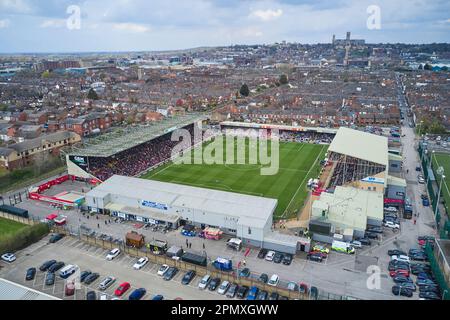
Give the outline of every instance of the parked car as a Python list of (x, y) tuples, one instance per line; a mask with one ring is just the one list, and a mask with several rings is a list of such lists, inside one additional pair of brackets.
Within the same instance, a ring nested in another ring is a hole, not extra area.
[(260, 290), (256, 298), (256, 300), (267, 300), (268, 298), (268, 292), (263, 290)]
[(16, 260), (16, 256), (12, 253), (4, 253), (6, 254), (1, 255), (1, 259), (6, 262), (11, 263), (15, 261)]
[(438, 285), (421, 285), (423, 286), (419, 286), (419, 291), (422, 292), (430, 292), (428, 291), (435, 292), (436, 294), (440, 294), (440, 290)]
[(242, 299), (244, 299), (245, 298), (247, 293), (249, 289), (249, 287), (244, 285), (245, 286), (239, 286), (239, 287), (236, 294), (237, 298)]
[(86, 271), (82, 271), (80, 275), (80, 282), (83, 283), (88, 276), (92, 273), (90, 270), (84, 270)]
[(349, 243), (355, 248), (362, 248), (362, 243), (360, 241), (354, 240)]
[(108, 276), (99, 284), (98, 289), (103, 291), (110, 287), (116, 280), (116, 278), (111, 276)]
[(366, 232), (365, 234), (367, 238), (372, 239), (378, 239), (378, 234), (376, 233), (370, 232)]
[(50, 260), (45, 262), (40, 266), (39, 270), (43, 272), (47, 271), (53, 264), (57, 263), (57, 261), (55, 260)]
[(233, 284), (232, 283), (227, 291), (226, 296), (226, 297), (230, 298), (234, 298), (236, 294), (238, 289), (238, 285), (234, 283)]
[(394, 207), (391, 206), (389, 207), (384, 208), (384, 211), (397, 213), (398, 211), (398, 209)]
[(126, 282), (124, 282), (120, 284), (118, 288), (114, 291), (114, 295), (118, 297), (122, 296), (131, 286), (130, 283)]
[(161, 276), (165, 276), (163, 275), (168, 271), (170, 267), (168, 265), (164, 264), (158, 269), (157, 274), (157, 275)]
[(196, 273), (194, 270), (190, 270), (186, 272), (182, 279), (181, 283), (184, 285), (188, 285), (192, 280), (195, 277)]
[(75, 293), (75, 285), (74, 281), (68, 281), (65, 285), (65, 296), (73, 296)]
[(397, 256), (401, 255), (406, 256), (406, 253), (404, 251), (396, 249), (392, 249), (394, 250), (388, 250), (388, 255), (391, 256), (397, 255)]
[(397, 276), (393, 277), (393, 281), (397, 284), (399, 284), (407, 282), (413, 283), (413, 280), (409, 277), (407, 277), (399, 275), (400, 276)]
[(215, 277), (217, 278), (213, 278), (210, 282), (208, 286), (209, 291), (215, 291), (220, 284), (221, 280), (222, 279)]
[(106, 259), (110, 261), (114, 259), (119, 255), (120, 255), (121, 251), (119, 248), (115, 248), (113, 249), (107, 254)]
[(390, 271), (390, 276), (393, 277), (398, 276), (402, 276), (409, 277), (410, 275), (410, 274), (409, 270), (401, 269), (396, 269), (398, 270)]
[(129, 300), (139, 300), (143, 297), (145, 296), (146, 292), (147, 292), (145, 288), (137, 288), (139, 289), (135, 289), (131, 294), (130, 293)]
[(241, 270), (239, 274), (239, 277), (249, 277), (250, 275), (250, 270), (249, 268), (245, 268)]
[(400, 229), (400, 225), (391, 221), (386, 221), (384, 224), (385, 227), (393, 229)]
[(323, 260), (322, 256), (320, 255), (318, 255), (314, 253), (310, 253), (307, 255), (307, 259), (313, 261), (318, 262), (322, 262)]
[(143, 268), (148, 262), (149, 261), (148, 257), (141, 257), (141, 258), (137, 260), (137, 261), (133, 266), (133, 267), (135, 270), (139, 270)]
[(282, 263), (285, 265), (290, 265), (292, 263), (293, 257), (291, 254), (284, 254), (283, 256)]
[(313, 247), (312, 251), (319, 252), (327, 254), (329, 254), (330, 251), (329, 248), (326, 247), (322, 245), (317, 245), (313, 246)]
[(371, 245), (371, 240), (367, 238), (359, 238), (357, 239), (362, 245), (369, 246)]
[(99, 278), (99, 274), (97, 273), (92, 273), (85, 278), (84, 283), (88, 285), (92, 283)]
[(226, 293), (230, 286), (231, 285), (230, 282), (225, 280), (225, 281), (222, 282), (218, 289), (218, 294), (222, 295), (226, 294)]
[(428, 300), (441, 300), (441, 296), (437, 295), (435, 292), (427, 291), (425, 292), (420, 292), (419, 294), (419, 298), (425, 299)]
[(265, 260), (268, 261), (273, 261), (275, 254), (275, 252), (273, 251), (268, 251), (265, 257)]
[(304, 283), (300, 283), (299, 288), (300, 293), (305, 294), (309, 293), (308, 292), (308, 286)]
[(403, 282), (405, 283), (401, 283), (400, 287), (408, 289), (414, 292), (417, 290), (417, 286), (413, 283), (409, 282)]
[(50, 243), (55, 243), (62, 239), (64, 236), (64, 234), (56, 233), (58, 234), (54, 234), (50, 237), (49, 242)]
[(86, 300), (97, 300), (96, 292), (94, 291), (90, 291), (88, 292), (87, 292), (86, 296)]
[(211, 276), (209, 275), (205, 275), (201, 280), (199, 283), (198, 287), (203, 290), (206, 289), (206, 288), (211, 280)]
[(299, 286), (294, 282), (289, 282), (287, 285), (287, 289), (291, 291), (297, 291), (299, 290)]
[(268, 300), (270, 300), (274, 301), (279, 299), (279, 294), (276, 292), (272, 292), (269, 296)]
[(277, 263), (281, 263), (283, 256), (283, 254), (279, 252), (276, 252), (273, 259), (273, 262), (279, 264)]
[(410, 258), (408, 256), (404, 255), (393, 255), (392, 257), (391, 255), (391, 260), (396, 260), (404, 262), (408, 262), (408, 263), (410, 262)]
[(370, 226), (372, 227), (368, 227), (367, 230), (370, 233), (375, 233), (382, 234), (384, 230), (383, 229), (382, 227), (374, 226)]
[(256, 286), (252, 286), (249, 290), (247, 296), (247, 300), (256, 300), (256, 298), (259, 292), (259, 290)]
[(175, 267), (170, 267), (164, 275), (163, 278), (164, 280), (168, 281), (172, 280), (174, 276), (178, 273), (179, 269)]
[(260, 259), (264, 259), (266, 257), (268, 250), (263, 248), (261, 249), (260, 250), (258, 254), (258, 258)]
[(310, 290), (310, 297), (315, 300), (319, 299), (318, 298), (319, 291), (318, 291), (317, 287), (313, 286), (312, 286)]
[(55, 283), (55, 279), (56, 277), (54, 272), (48, 272), (46, 275), (45, 280), (45, 284), (48, 286), (53, 285)]
[(50, 266), (48, 269), (49, 272), (53, 272), (53, 273), (59, 270), (64, 267), (65, 263), (61, 261), (58, 262)]
[(397, 285), (392, 287), (392, 292), (394, 295), (401, 296), (412, 297), (413, 295), (413, 291), (403, 287)]
[(36, 272), (36, 268), (32, 267), (28, 269), (27, 268), (26, 275), (25, 279), (28, 281), (33, 280), (35, 278)]
[(277, 286), (279, 282), (279, 276), (275, 274), (273, 274), (269, 280), (267, 284), (271, 286)]
[(163, 295), (155, 295), (152, 299), (152, 300), (159, 301), (164, 300), (164, 299)]
[(260, 280), (260, 282), (265, 284), (266, 282), (267, 284), (268, 279), (268, 275), (264, 273), (260, 275), (258, 279), (259, 282)]

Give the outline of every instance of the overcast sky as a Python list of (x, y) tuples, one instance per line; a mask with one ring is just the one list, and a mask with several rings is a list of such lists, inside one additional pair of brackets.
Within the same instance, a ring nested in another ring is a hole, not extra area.
[[(264, 44), (278, 42), (323, 43), (330, 42), (333, 34), (344, 39), (346, 31), (352, 31), (352, 38), (363, 38), (370, 43), (391, 42), (416, 43), (450, 42), (450, 1), (445, 0), (268, 0), (64, 0), (0, 0), (0, 52), (71, 52), (94, 51), (135, 51), (181, 49), (206, 46), (241, 44)], [(366, 11), (371, 4), (380, 7), (380, 29), (368, 29), (367, 24), (370, 14)], [(77, 28), (76, 12), (66, 13), (71, 4), (80, 8), (80, 28)]]

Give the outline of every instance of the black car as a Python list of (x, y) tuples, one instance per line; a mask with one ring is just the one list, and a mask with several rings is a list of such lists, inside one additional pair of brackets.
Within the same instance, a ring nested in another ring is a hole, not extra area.
[(434, 292), (428, 291), (424, 292), (420, 292), (419, 294), (419, 298), (430, 300), (441, 300), (441, 297)]
[(258, 279), (258, 281), (259, 281), (265, 284), (266, 282), (267, 284), (268, 279), (269, 279), (267, 274), (263, 273), (263, 275), (262, 273)]
[(435, 286), (439, 285), (433, 280), (429, 279), (418, 279), (416, 282), (416, 283), (418, 286), (433, 285), (437, 285)]
[(289, 298), (285, 296), (280, 296), (279, 295), (278, 300), (289, 300)]
[(267, 300), (268, 298), (268, 292), (263, 290), (261, 290), (260, 292), (259, 290), (258, 296), (257, 294), (256, 300)]
[(55, 234), (50, 237), (49, 242), (50, 243), (55, 243), (63, 238), (64, 236), (63, 234), (57, 233), (59, 234)]
[(99, 274), (97, 273), (92, 273), (86, 277), (84, 281), (84, 283), (88, 285), (93, 283), (99, 276)]
[(268, 300), (278, 300), (279, 298), (279, 294), (275, 292), (273, 292), (269, 295)]
[(413, 280), (411, 278), (403, 276), (395, 276), (394, 278), (393, 276), (393, 281), (397, 284), (405, 283), (406, 282), (413, 283)]
[(318, 298), (318, 291), (317, 287), (313, 286), (312, 286), (310, 290), (310, 297), (315, 300), (319, 299)]
[(233, 284), (232, 283), (227, 291), (226, 296), (226, 297), (230, 298), (234, 298), (236, 294), (238, 289), (238, 285), (234, 283)]
[(278, 264), (279, 262), (280, 264), (283, 258), (283, 254), (279, 252), (276, 252), (273, 258), (273, 262)]
[(433, 292), (439, 295), (440, 295), (440, 291), (439, 286), (435, 285), (425, 285), (423, 286), (419, 286), (419, 292)]
[(32, 280), (33, 280), (36, 274), (36, 268), (32, 267), (28, 269), (27, 268), (26, 275), (26, 279), (27, 281)]
[(405, 288), (414, 292), (418, 289), (417, 288), (415, 284), (411, 282), (404, 282), (403, 284), (402, 282), (400, 286), (403, 288)]
[(264, 259), (268, 251), (268, 250), (263, 248), (259, 251), (258, 256), (259, 259)]
[(370, 246), (371, 244), (371, 240), (367, 238), (360, 238), (356, 240), (360, 242), (361, 242), (362, 245)]
[(247, 293), (249, 289), (249, 287), (244, 285), (245, 286), (239, 286), (238, 290), (237, 291), (237, 295), (236, 293), (237, 298), (242, 299), (244, 299), (245, 298)]
[(53, 285), (55, 282), (55, 273), (52, 272), (48, 272), (45, 279), (45, 284), (48, 286)]
[(166, 272), (163, 277), (164, 280), (169, 281), (178, 273), (179, 269), (175, 267), (170, 267)]
[(96, 293), (95, 291), (90, 291), (88, 292), (87, 292), (86, 296), (86, 300), (97, 300)]
[(192, 280), (195, 277), (196, 273), (194, 270), (189, 270), (183, 277), (181, 283), (184, 285), (188, 285)]
[(284, 254), (283, 256), (282, 263), (285, 265), (290, 265), (292, 263), (293, 257), (291, 254)]
[(63, 267), (64, 267), (65, 263), (61, 261), (58, 262), (49, 267), (48, 271), (51, 272), (55, 272), (59, 270)]
[(250, 270), (249, 268), (245, 268), (241, 270), (239, 274), (240, 277), (249, 277), (250, 275)]
[(213, 278), (210, 282), (208, 286), (208, 289), (211, 291), (215, 291), (220, 284), (221, 280), (220, 278)]
[(396, 249), (392, 249), (394, 250), (388, 250), (388, 254), (389, 256), (398, 255), (406, 255), (406, 253), (404, 251)]
[(416, 254), (426, 254), (425, 251), (424, 251), (421, 249), (410, 249), (408, 252), (409, 255)]
[(368, 233), (369, 232), (382, 234), (383, 232), (383, 228), (381, 227), (374, 226), (372, 227), (367, 228)]
[(431, 236), (419, 236), (418, 239), (420, 241), (435, 241), (435, 237)]
[(57, 261), (55, 260), (50, 260), (45, 262), (40, 266), (39, 270), (43, 272), (47, 271), (53, 264), (57, 263)]
[(366, 236), (370, 239), (378, 239), (378, 234), (370, 232), (366, 232)]
[(307, 259), (313, 261), (318, 262), (322, 262), (323, 260), (322, 256), (320, 254), (310, 253), (307, 255)]
[(428, 259), (427, 255), (421, 254), (414, 254), (409, 256), (411, 260), (416, 261), (427, 261)]
[(398, 295), (402, 296), (411, 297), (413, 296), (413, 291), (404, 287), (400, 286), (393, 286), (392, 288), (392, 292), (393, 294), (398, 296)]
[(86, 271), (82, 271), (80, 275), (80, 282), (83, 283), (87, 277), (91, 274), (92, 274), (92, 272), (88, 270), (84, 270)]

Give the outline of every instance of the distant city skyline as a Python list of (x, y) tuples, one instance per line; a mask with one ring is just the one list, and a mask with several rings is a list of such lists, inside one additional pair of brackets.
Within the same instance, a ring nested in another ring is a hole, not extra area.
[[(333, 34), (339, 39), (344, 39), (347, 31), (351, 31), (353, 39), (365, 39), (367, 43), (450, 43), (450, 2), (443, 0), (397, 0), (393, 1), (353, 0), (213, 0), (167, 0), (163, 1), (123, 0), (0, 0), (0, 53), (46, 53), (165, 51), (204, 47), (227, 46), (237, 44), (266, 44), (284, 41), (309, 44), (322, 43), (331, 43)], [(367, 24), (371, 14), (369, 9), (372, 5), (380, 9), (379, 28), (368, 28)]]

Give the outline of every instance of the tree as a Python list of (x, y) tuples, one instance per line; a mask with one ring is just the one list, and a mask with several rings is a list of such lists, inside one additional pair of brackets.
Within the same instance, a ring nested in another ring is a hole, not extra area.
[(279, 79), (279, 81), (281, 85), (285, 85), (288, 84), (289, 81), (287, 76), (286, 74), (282, 74)]
[(2, 103), (1, 105), (0, 103), (0, 111), (7, 111), (8, 107), (7, 105)]
[(426, 65), (425, 63), (424, 70), (432, 70), (432, 66), (431, 65), (427, 63)]
[(91, 88), (88, 93), (87, 98), (91, 100), (97, 100), (99, 99), (98, 95), (95, 90)]
[(240, 90), (240, 94), (243, 96), (248, 97), (250, 93), (250, 91), (248, 85), (244, 83), (241, 87)]
[(44, 71), (41, 76), (43, 77), (41, 78), (49, 78), (50, 77), (50, 73), (47, 69), (47, 71)]

